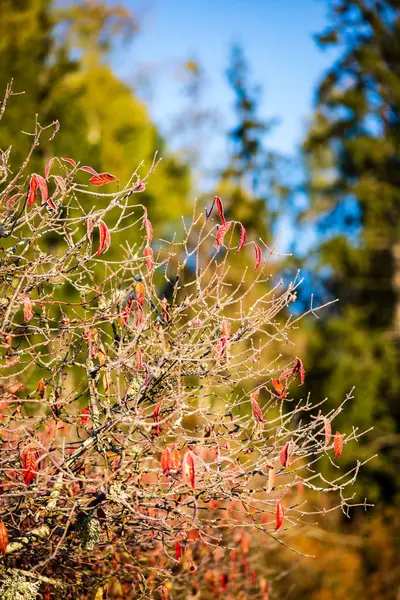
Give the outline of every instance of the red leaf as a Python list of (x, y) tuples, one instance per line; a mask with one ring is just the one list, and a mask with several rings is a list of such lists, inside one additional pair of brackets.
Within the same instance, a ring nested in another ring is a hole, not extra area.
[(225, 222), (220, 226), (218, 226), (216, 237), (216, 245), (217, 251), (223, 244), (224, 238), (226, 234), (230, 228), (231, 224), (230, 220), (229, 222)]
[(27, 203), (28, 207), (33, 205), (36, 200), (37, 196), (38, 181), (35, 175), (32, 175), (30, 179), (28, 195)]
[(175, 545), (175, 557), (177, 561), (181, 561), (180, 560), (182, 556), (182, 547), (180, 543), (178, 542), (176, 542)]
[(282, 526), (284, 522), (284, 508), (282, 504), (278, 498), (276, 505), (276, 524), (275, 531), (278, 531)]
[(260, 406), (258, 402), (257, 401), (258, 393), (256, 394), (252, 394), (250, 400), (251, 398), (252, 411), (253, 417), (258, 421), (262, 423), (264, 422), (263, 414)]
[(52, 210), (57, 211), (57, 207), (51, 197), (47, 200), (47, 204)]
[(5, 525), (1, 520), (0, 522), (0, 552), (4, 555), (5, 555), (7, 546), (8, 544), (8, 533), (7, 529)]
[(182, 460), (182, 470), (185, 480), (189, 482), (192, 488), (195, 489), (195, 470), (194, 457), (192, 451), (188, 450), (185, 454)]
[(84, 426), (87, 424), (90, 414), (90, 409), (87, 407), (85, 407), (82, 411), (80, 421), (82, 426)]
[(16, 193), (7, 200), (6, 204), (6, 208), (9, 209), (11, 208), (11, 206), (15, 199), (23, 195), (20, 193)]
[(305, 374), (306, 374), (303, 363), (300, 358), (296, 357), (294, 367), (297, 373), (299, 373), (301, 385), (303, 385), (305, 380)]
[(217, 211), (220, 218), (222, 224), (224, 225), (226, 222), (224, 214), (224, 210), (222, 200), (217, 196), (215, 196), (214, 201), (216, 205)]
[(93, 185), (98, 186), (102, 186), (117, 180), (117, 178), (109, 173), (108, 172), (104, 172), (104, 173), (97, 174), (90, 178), (89, 182)]
[(280, 453), (280, 461), (282, 466), (285, 467), (287, 466), (287, 462), (289, 457), (289, 442), (287, 442), (283, 448)]
[(99, 226), (100, 236), (99, 247), (97, 251), (97, 255), (101, 255), (102, 253), (107, 251), (110, 247), (111, 241), (110, 233), (107, 226), (103, 221), (99, 221), (98, 226)]
[(26, 296), (24, 300), (24, 321), (27, 322), (31, 320), (32, 319), (34, 315), (32, 307), (32, 302), (28, 295)]
[(331, 423), (329, 419), (325, 418), (324, 420), (324, 424), (325, 444), (325, 449), (329, 444), (331, 439), (332, 433)]
[(52, 165), (55, 159), (55, 157), (52, 157), (48, 162), (45, 167), (45, 169), (44, 171), (46, 180), (48, 179)]
[(240, 252), (242, 249), (244, 245), (246, 240), (247, 234), (246, 230), (242, 224), (241, 222), (240, 225), (240, 238), (238, 247), (236, 251), (236, 254)]
[(36, 178), (38, 182), (38, 186), (40, 191), (42, 200), (42, 204), (46, 204), (48, 197), (48, 190), (46, 180), (40, 175), (36, 175)]
[(161, 465), (163, 472), (164, 476), (168, 476), (171, 468), (171, 452), (169, 448), (165, 448), (161, 456)]
[(151, 270), (154, 268), (154, 255), (153, 251), (151, 247), (145, 247), (143, 251), (143, 254), (146, 260), (146, 264), (148, 269)]
[(256, 242), (253, 241), (253, 242), (255, 249), (256, 259), (255, 263), (254, 270), (257, 270), (259, 267), (261, 263), (261, 250), (259, 246)]
[(64, 157), (60, 159), (70, 164), (74, 167), (78, 166), (77, 165), (77, 164), (73, 159), (69, 158), (66, 158)]
[(160, 411), (163, 403), (163, 399), (156, 404), (156, 405), (153, 412), (153, 419), (156, 424), (155, 431), (155, 432), (157, 436), (160, 435), (161, 430), (159, 425), (158, 424)]
[(216, 347), (215, 352), (215, 358), (218, 363), (221, 360), (224, 355), (226, 349), (227, 343), (227, 338), (224, 336), (222, 336), (219, 341)]
[(343, 450), (344, 444), (344, 436), (337, 431), (334, 437), (334, 451), (336, 459), (338, 459), (341, 455)]
[(279, 381), (284, 380), (292, 376), (295, 372), (295, 368), (293, 367), (282, 372), (282, 373), (279, 378)]
[(98, 175), (97, 171), (95, 171), (92, 167), (88, 166), (83, 166), (78, 169), (81, 171), (87, 172), (94, 176), (96, 176)]
[(27, 448), (22, 451), (22, 455), (21, 455), (23, 470), (23, 476), (25, 484), (29, 485), (37, 475), (37, 459), (36, 452), (31, 448)]
[(94, 224), (94, 220), (90, 217), (88, 217), (87, 222), (87, 236), (90, 241), (91, 241), (95, 223)]

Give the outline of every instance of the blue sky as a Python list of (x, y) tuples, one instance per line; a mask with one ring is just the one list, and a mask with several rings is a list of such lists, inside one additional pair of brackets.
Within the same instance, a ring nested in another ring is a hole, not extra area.
[[(327, 23), (326, 1), (322, 0), (126, 0), (126, 4), (137, 14), (141, 30), (129, 47), (114, 57), (114, 66), (118, 74), (130, 81), (147, 80), (148, 88), (141, 88), (154, 119), (164, 133), (168, 133), (174, 120), (184, 105), (176, 75), (179, 65), (188, 58), (196, 58), (204, 68), (207, 79), (207, 105), (218, 108), (221, 116), (220, 128), (226, 130), (232, 122), (232, 95), (226, 83), (225, 74), (232, 43), (242, 44), (251, 68), (252, 81), (262, 86), (263, 92), (260, 113), (265, 118), (277, 117), (281, 121), (269, 138), (270, 147), (292, 155), (301, 140), (311, 113), (315, 85), (325, 70), (332, 62), (332, 55), (317, 48), (312, 36), (323, 29)], [(221, 151), (225, 142), (222, 135), (220, 140), (209, 141), (213, 153)]]

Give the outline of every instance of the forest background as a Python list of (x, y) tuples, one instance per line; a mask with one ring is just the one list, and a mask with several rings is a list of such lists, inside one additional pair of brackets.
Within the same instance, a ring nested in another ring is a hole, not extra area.
[[(399, 541), (400, 465), (399, 352), (400, 318), (400, 6), (398, 0), (301, 0), (292, 14), (292, 0), (279, 2), (226, 2), (160, 0), (154, 3), (85, 1), (0, 0), (0, 90), (13, 78), (14, 90), (26, 93), (13, 97), (0, 134), (0, 149), (11, 147), (11, 165), (20, 164), (32, 142), (23, 132), (32, 131), (36, 113), (43, 124), (57, 119), (62, 127), (54, 142), (41, 145), (32, 162), (32, 170), (40, 172), (51, 155), (70, 156), (100, 171), (109, 171), (125, 181), (142, 160), (148, 168), (156, 151), (162, 159), (142, 195), (158, 237), (173, 233), (182, 215), (190, 214), (194, 200), (208, 208), (215, 192), (223, 198), (229, 218), (243, 222), (248, 232), (277, 242), (276, 277), (290, 277), (299, 267), (304, 278), (295, 311), (336, 298), (340, 300), (321, 313), (318, 320), (310, 317), (299, 331), (293, 353), (302, 355), (308, 374), (306, 392), (327, 398), (335, 407), (355, 385), (355, 399), (343, 420), (369, 432), (355, 445), (347, 444), (342, 463), (349, 468), (358, 460), (377, 454), (361, 471), (355, 489), (355, 499), (376, 505), (365, 513), (358, 508), (349, 517), (328, 515), (306, 536), (298, 535), (297, 549), (317, 555), (317, 559), (285, 555), (277, 566), (282, 572), (282, 597), (298, 599), (353, 598), (396, 599), (400, 592)], [(271, 44), (256, 44), (255, 72), (273, 73), (277, 80), (256, 79), (246, 47), (249, 32), (229, 41), (233, 13), (256, 38), (265, 23), (266, 31), (286, 25), (295, 38), (290, 48), (290, 35), (274, 38), (274, 54), (266, 52)], [(193, 43), (193, 52), (186, 53), (187, 43), (178, 43), (186, 20), (195, 21), (200, 13), (211, 34)], [(295, 31), (300, 31), (325, 53), (320, 61), (316, 53), (299, 60)], [(259, 66), (278, 63), (281, 54), (299, 62), (298, 83), (292, 81), (293, 74)], [(268, 113), (264, 98), (281, 86), (292, 100), (282, 103), (282, 111)], [(151, 33), (152, 18), (160, 12), (160, 26), (176, 33), (158, 37)], [(225, 61), (216, 84), (208, 74)], [(167, 43), (173, 36), (180, 51), (178, 58)], [(226, 15), (227, 31), (219, 35), (218, 28)], [(110, 255), (119, 250), (115, 239)], [(346, 428), (338, 416), (338, 429)]]

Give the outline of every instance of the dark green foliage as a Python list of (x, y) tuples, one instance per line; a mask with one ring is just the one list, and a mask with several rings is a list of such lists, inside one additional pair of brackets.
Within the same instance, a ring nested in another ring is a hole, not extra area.
[(314, 390), (330, 397), (335, 406), (354, 383), (356, 387), (356, 398), (351, 417), (338, 421), (338, 427), (346, 429), (347, 423), (356, 423), (362, 428), (374, 427), (365, 447), (355, 447), (350, 462), (372, 449), (381, 454), (360, 477), (365, 484), (364, 493), (375, 498), (380, 495), (387, 501), (393, 501), (400, 488), (400, 479), (396, 465), (400, 463), (397, 436), (400, 420), (399, 329), (396, 314), (400, 305), (396, 280), (400, 274), (395, 258), (400, 238), (400, 25), (398, 13), (399, 3), (395, 0), (342, 0), (330, 2), (332, 26), (318, 38), (322, 47), (334, 44), (341, 54), (318, 88), (316, 117), (305, 144), (305, 153), (310, 171), (311, 209), (316, 218), (322, 242), (318, 252), (326, 296), (340, 299), (334, 310), (327, 312), (325, 322), (319, 322), (315, 332), (310, 338), (309, 368)]

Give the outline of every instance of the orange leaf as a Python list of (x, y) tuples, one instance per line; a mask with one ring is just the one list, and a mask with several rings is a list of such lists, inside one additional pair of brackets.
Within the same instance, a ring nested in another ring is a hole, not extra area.
[(22, 451), (21, 455), (23, 470), (23, 476), (25, 484), (29, 485), (37, 475), (37, 456), (35, 451), (31, 448), (27, 448)]
[(171, 459), (172, 457), (171, 452), (169, 448), (165, 448), (161, 456), (161, 465), (163, 472), (165, 476), (168, 476), (171, 468)]
[(279, 380), (274, 379), (273, 378), (271, 382), (275, 390), (282, 400), (286, 398), (286, 393), (287, 389), (284, 383), (278, 379)]
[(45, 380), (42, 378), (38, 381), (37, 390), (39, 392), (39, 396), (43, 399), (45, 391)]
[(337, 431), (334, 437), (334, 451), (336, 459), (338, 459), (341, 455), (343, 450), (344, 444), (344, 436)]
[(137, 282), (135, 286), (135, 294), (136, 300), (141, 307), (144, 303), (145, 299), (145, 289), (143, 283), (139, 282)]
[(109, 173), (108, 172), (104, 172), (104, 173), (97, 174), (90, 178), (89, 182), (93, 185), (98, 186), (102, 186), (117, 180), (117, 178)]
[(4, 555), (5, 555), (7, 546), (8, 544), (8, 533), (7, 529), (5, 525), (1, 520), (0, 522), (0, 552)]
[(180, 454), (177, 448), (175, 447), (171, 454), (171, 468), (176, 471), (180, 470), (181, 463), (181, 459)]
[(278, 531), (282, 526), (284, 522), (284, 508), (282, 504), (278, 498), (276, 505), (276, 524), (275, 531)]

